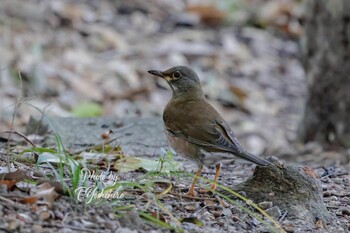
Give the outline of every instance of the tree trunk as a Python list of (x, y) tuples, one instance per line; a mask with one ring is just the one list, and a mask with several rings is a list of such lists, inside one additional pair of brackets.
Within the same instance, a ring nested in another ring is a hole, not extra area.
[(306, 102), (304, 117), (299, 129), (299, 137), (303, 142), (312, 141), (317, 141), (323, 144), (339, 144), (343, 146), (350, 147), (350, 44), (350, 0), (306, 0), (305, 23), (305, 32), (301, 42), (303, 57), (303, 63), (306, 72), (308, 89), (308, 96)]

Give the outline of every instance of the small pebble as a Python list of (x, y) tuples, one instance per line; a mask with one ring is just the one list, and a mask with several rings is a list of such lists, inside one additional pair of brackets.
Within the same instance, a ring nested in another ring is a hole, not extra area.
[(132, 230), (128, 228), (122, 227), (120, 228), (119, 228), (114, 232), (119, 233), (137, 233), (137, 230)]
[(228, 217), (231, 217), (232, 216), (232, 212), (230, 208), (224, 208), (222, 212), (222, 214)]
[(336, 207), (341, 205), (342, 204), (338, 201), (330, 201), (328, 205), (330, 207)]
[(337, 211), (335, 214), (338, 216), (343, 216), (342, 212), (341, 211)]
[(203, 194), (207, 194), (208, 192), (208, 190), (203, 188), (200, 188), (198, 191), (198, 193)]
[(7, 230), (11, 232), (12, 232), (19, 228), (20, 226), (20, 221), (16, 219), (17, 220), (13, 219), (10, 219), (12, 220), (9, 220), (7, 224), (6, 229)]
[(349, 217), (350, 213), (350, 209), (348, 208), (342, 208), (341, 211), (342, 215), (348, 215)]
[(222, 227), (225, 226), (225, 222), (218, 221), (217, 224)]
[(343, 197), (342, 200), (345, 204), (346, 203), (350, 204), (350, 198), (347, 197)]
[(341, 227), (340, 227), (335, 231), (338, 232), (344, 232), (344, 229)]
[(39, 219), (42, 221), (48, 220), (49, 219), (51, 215), (49, 211), (43, 211), (39, 213)]
[(337, 201), (339, 199), (335, 196), (331, 196), (330, 199), (332, 201)]
[(267, 214), (268, 214), (276, 219), (277, 219), (281, 216), (281, 212), (279, 208), (277, 206), (273, 206), (275, 207), (272, 207), (266, 210)]
[(284, 229), (287, 233), (293, 233), (295, 230), (295, 225), (289, 221), (287, 220), (285, 221), (284, 221), (283, 225), (282, 225)]
[(332, 195), (330, 191), (327, 191), (323, 192), (323, 197), (330, 197)]
[(116, 215), (113, 213), (108, 213), (108, 218), (112, 220), (115, 219), (116, 219)]
[(272, 207), (273, 205), (273, 203), (268, 201), (263, 201), (265, 202), (261, 202), (258, 204), (260, 208), (264, 209), (265, 210)]
[(325, 183), (329, 183), (330, 181), (329, 177), (323, 177), (322, 176), (321, 181)]
[(208, 212), (204, 212), (202, 215), (203, 220), (207, 221), (211, 221), (215, 220), (215, 217), (213, 216), (214, 215)]
[(164, 207), (170, 211), (168, 212), (172, 212), (173, 208), (172, 205), (165, 205)]
[[(55, 210), (54, 213), (54, 218), (57, 219), (62, 220), (64, 217), (65, 216), (61, 211)], [(114, 217), (114, 214), (113, 215)]]
[(232, 215), (232, 220), (235, 222), (240, 221), (239, 217), (236, 215)]
[(197, 206), (195, 205), (190, 204), (192, 205), (186, 205), (185, 208), (187, 211), (195, 211), (197, 208)]
[(205, 200), (204, 203), (205, 206), (210, 207), (214, 206), (215, 203), (211, 200)]
[(34, 224), (32, 227), (33, 232), (35, 232), (39, 233), (44, 232), (44, 230), (42, 226), (38, 224)]
[(340, 178), (335, 178), (334, 177), (333, 182), (337, 184), (342, 184), (343, 182), (344, 181)]
[(217, 211), (216, 209), (215, 211), (211, 211), (211, 213), (212, 213), (214, 217), (220, 217), (221, 216), (223, 212), (220, 210)]
[(243, 191), (239, 191), (238, 194), (243, 195), (241, 196), (246, 197), (247, 196), (245, 192)]
[(230, 203), (229, 205), (225, 200), (221, 199), (220, 202), (220, 206), (225, 207), (225, 208), (230, 207)]

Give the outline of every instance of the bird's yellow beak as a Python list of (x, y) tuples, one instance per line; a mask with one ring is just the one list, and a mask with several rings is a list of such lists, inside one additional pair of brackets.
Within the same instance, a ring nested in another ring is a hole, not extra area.
[(167, 75), (166, 76), (163, 72), (156, 70), (149, 70), (148, 73), (149, 73), (162, 78), (168, 81), (172, 80), (171, 79), (171, 77)]

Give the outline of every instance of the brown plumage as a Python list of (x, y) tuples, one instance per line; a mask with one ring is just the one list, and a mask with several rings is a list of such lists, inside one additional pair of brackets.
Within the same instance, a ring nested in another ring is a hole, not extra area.
[[(230, 128), (220, 115), (206, 100), (202, 90), (198, 76), (192, 69), (184, 66), (174, 67), (162, 72), (160, 71), (150, 70), (149, 73), (164, 78), (171, 87), (173, 94), (171, 99), (168, 103), (164, 110), (163, 119), (169, 142), (172, 147), (176, 152), (194, 160), (199, 166), (196, 176), (200, 175), (201, 170), (203, 165), (209, 166), (216, 165), (216, 172), (212, 189), (215, 190), (217, 177), (220, 170), (220, 162), (226, 160), (233, 160), (235, 156), (262, 166), (267, 166), (269, 162), (246, 151), (240, 144)], [(188, 193), (190, 195), (195, 195), (194, 188), (196, 177), (195, 178)]]

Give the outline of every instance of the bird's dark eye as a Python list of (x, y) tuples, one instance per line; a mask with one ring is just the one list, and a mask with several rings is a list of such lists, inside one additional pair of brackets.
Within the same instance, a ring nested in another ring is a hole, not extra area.
[(173, 76), (174, 79), (178, 79), (182, 76), (181, 75), (179, 71), (175, 71), (177, 72), (174, 72), (172, 76)]

